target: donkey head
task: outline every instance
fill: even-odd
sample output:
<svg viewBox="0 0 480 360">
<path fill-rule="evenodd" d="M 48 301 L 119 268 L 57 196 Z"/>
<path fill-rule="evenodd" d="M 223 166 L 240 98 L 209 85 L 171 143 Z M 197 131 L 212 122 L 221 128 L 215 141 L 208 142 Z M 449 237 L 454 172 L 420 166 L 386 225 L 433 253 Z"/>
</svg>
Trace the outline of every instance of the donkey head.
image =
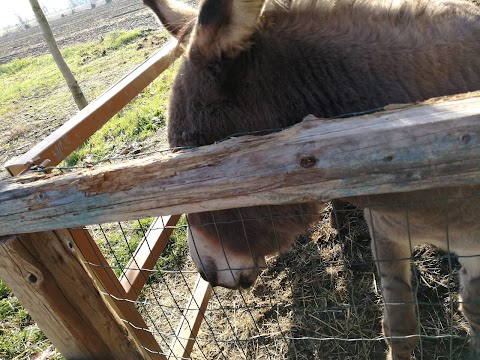
<svg viewBox="0 0 480 360">
<path fill-rule="evenodd" d="M 296 235 L 303 233 L 310 224 L 319 220 L 318 213 L 324 209 L 316 204 L 273 206 L 260 206 L 211 212 L 188 214 L 189 225 L 188 238 L 191 255 L 203 278 L 207 280 L 213 285 L 219 285 L 230 288 L 242 287 L 247 288 L 253 284 L 260 271 L 266 264 L 265 257 L 272 254 L 279 253 L 289 249 L 292 245 Z"/>
<path fill-rule="evenodd" d="M 262 82 L 261 78 L 268 78 L 259 64 L 269 62 L 256 56 L 255 47 L 263 47 L 258 41 L 258 31 L 261 26 L 260 17 L 265 0 L 204 0 L 200 5 L 198 13 L 193 9 L 170 0 L 143 0 L 155 12 L 168 31 L 178 39 L 186 53 L 172 88 L 168 118 L 168 134 L 170 146 L 198 146 L 211 144 L 235 133 L 269 129 L 290 125 L 302 119 L 302 113 L 288 103 L 285 96 L 279 100 L 267 95 L 271 80 Z M 305 216 L 305 209 L 299 205 L 290 206 L 254 207 L 193 214 L 188 215 L 189 224 L 188 237 L 191 255 L 202 276 L 213 284 L 230 288 L 247 287 L 253 284 L 259 273 L 259 269 L 265 265 L 265 256 L 283 250 L 292 244 L 295 236 L 303 232 L 310 224 L 312 219 Z M 310 213 L 317 213 L 319 208 L 310 206 Z"/>
</svg>

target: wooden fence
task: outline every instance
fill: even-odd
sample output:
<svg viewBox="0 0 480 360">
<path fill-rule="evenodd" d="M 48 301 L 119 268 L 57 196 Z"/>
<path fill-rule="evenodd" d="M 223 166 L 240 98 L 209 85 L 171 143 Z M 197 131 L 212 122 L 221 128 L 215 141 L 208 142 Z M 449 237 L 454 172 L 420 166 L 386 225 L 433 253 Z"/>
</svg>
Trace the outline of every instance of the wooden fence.
<svg viewBox="0 0 480 360">
<path fill-rule="evenodd" d="M 195 290 L 178 325 L 176 338 L 168 349 L 161 349 L 132 302 L 139 294 L 164 247 L 173 227 L 182 213 L 252 205 L 273 204 L 355 197 L 391 192 L 400 192 L 446 186 L 480 184 L 480 92 L 430 101 L 417 105 L 393 106 L 381 112 L 352 119 L 324 120 L 309 117 L 303 122 L 285 131 L 265 136 L 247 136 L 196 149 L 148 157 L 69 173 L 23 176 L 6 181 L 0 185 L 0 275 L 53 343 L 66 358 L 117 359 L 161 359 L 189 357 L 212 288 L 198 277 Z M 165 47 L 25 155 L 10 161 L 6 166 L 12 175 L 23 174 L 35 165 L 56 166 L 143 89 L 177 58 L 180 52 L 175 42 L 169 42 Z M 77 229 L 85 225 L 147 217 L 159 216 L 146 234 L 120 279 L 116 277 L 88 232 Z M 102 298 L 99 292 L 109 294 Z M 98 265 L 87 267 L 85 263 Z"/>
<path fill-rule="evenodd" d="M 121 277 L 117 278 L 88 231 L 78 228 L 64 229 L 54 226 L 58 231 L 44 231 L 36 230 L 30 234 L 12 235 L 29 231 L 6 231 L 0 239 L 0 276 L 28 310 L 41 329 L 66 358 L 84 359 L 160 359 L 188 357 L 193 345 L 193 340 L 201 322 L 202 314 L 197 305 L 205 308 L 211 293 L 211 288 L 199 276 L 195 286 L 195 290 L 178 325 L 177 336 L 169 349 L 161 349 L 133 302 L 137 298 L 180 216 L 168 216 L 156 218 L 146 233 Z M 182 53 L 175 41 L 170 41 L 164 47 L 49 136 L 25 154 L 9 161 L 5 166 L 13 177 L 29 171 L 32 166 L 55 166 L 65 159 L 158 76 Z M 110 295 L 103 297 L 99 292 Z M 81 266 L 89 263 L 95 266 Z"/>
</svg>

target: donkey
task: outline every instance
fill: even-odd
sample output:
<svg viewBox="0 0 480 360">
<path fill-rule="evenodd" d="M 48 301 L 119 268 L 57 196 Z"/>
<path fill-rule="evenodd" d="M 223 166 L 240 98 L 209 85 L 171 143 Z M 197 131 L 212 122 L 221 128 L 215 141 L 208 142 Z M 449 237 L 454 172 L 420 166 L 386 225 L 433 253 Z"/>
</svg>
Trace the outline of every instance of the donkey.
<svg viewBox="0 0 480 360">
<path fill-rule="evenodd" d="M 168 137 L 171 147 L 208 145 L 235 133 L 286 127 L 301 121 L 308 113 L 325 118 L 379 107 L 392 103 L 405 103 L 480 89 L 480 12 L 475 5 L 464 1 L 394 0 L 286 0 L 279 2 L 260 0 L 203 0 L 198 11 L 173 0 L 143 0 L 186 52 L 171 91 L 168 119 Z M 389 359 L 408 359 L 418 341 L 419 329 L 416 319 L 409 259 L 413 245 L 430 243 L 458 254 L 463 267 L 460 273 L 464 313 L 470 323 L 474 353 L 480 357 L 480 260 L 467 256 L 480 254 L 480 200 L 469 195 L 480 194 L 480 187 L 461 187 L 388 195 L 373 196 L 368 199 L 344 199 L 363 208 L 372 239 L 372 248 L 380 276 L 382 293 L 385 301 L 383 328 L 389 343 Z M 212 284 L 232 288 L 251 287 L 265 261 L 265 256 L 291 247 L 295 236 L 307 228 L 324 208 L 324 204 L 255 207 L 189 214 L 188 239 L 192 257 L 201 274 Z"/>
</svg>

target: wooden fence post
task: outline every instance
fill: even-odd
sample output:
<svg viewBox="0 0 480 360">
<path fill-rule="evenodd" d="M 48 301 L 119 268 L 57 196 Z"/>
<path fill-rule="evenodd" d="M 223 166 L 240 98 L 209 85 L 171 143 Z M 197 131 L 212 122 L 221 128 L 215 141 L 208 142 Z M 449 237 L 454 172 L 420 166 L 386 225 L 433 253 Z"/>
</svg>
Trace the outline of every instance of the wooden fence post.
<svg viewBox="0 0 480 360">
<path fill-rule="evenodd" d="M 92 238 L 81 229 L 0 237 L 0 276 L 28 310 L 41 329 L 66 358 L 83 359 L 132 359 L 143 358 L 159 360 L 165 359 L 165 355 L 132 302 L 124 301 L 132 294 L 126 293 L 110 268 L 86 269 L 79 263 L 87 260 L 84 256 L 92 256 L 101 263 L 103 258 Z M 11 175 L 18 175 L 39 164 L 57 165 L 139 93 L 170 65 L 183 51 L 174 40 L 167 43 L 156 53 L 37 145 L 25 154 L 10 160 L 5 166 Z M 106 296 L 107 306 L 88 274 L 98 278 L 99 289 L 103 288 L 110 296 Z M 160 253 L 148 257 L 146 266 L 153 266 Z M 142 284 L 142 279 L 134 281 L 132 290 L 140 291 Z M 161 242 L 149 237 L 146 244 L 155 243 L 155 248 L 161 247 Z M 132 270 L 128 276 L 137 279 L 140 271 Z M 72 241 L 82 251 L 89 250 L 81 254 L 76 254 Z M 168 230 L 159 234 L 163 240 L 168 237 Z M 106 284 L 101 284 L 101 279 L 106 280 Z M 121 321 L 116 314 L 123 317 Z"/>
<path fill-rule="evenodd" d="M 73 245 L 66 237 L 56 232 L 46 232 L 0 237 L 0 276 L 30 314 L 53 344 L 68 359 L 144 359 L 149 357 L 137 343 L 136 339 L 128 330 L 100 294 L 93 281 L 79 261 Z"/>
<path fill-rule="evenodd" d="M 212 293 L 212 288 L 209 283 L 204 280 L 198 274 L 193 290 L 192 295 L 186 305 L 175 334 L 176 335 L 171 345 L 170 353 L 168 358 L 169 360 L 190 358 L 191 353 L 199 330 L 204 317 L 205 312 Z"/>
<path fill-rule="evenodd" d="M 96 282 L 99 289 L 104 292 L 106 300 L 127 325 L 131 332 L 138 340 L 138 344 L 146 351 L 149 359 L 156 360 L 162 360 L 166 359 L 161 348 L 142 317 L 136 308 L 134 302 L 130 301 L 127 293 L 104 257 L 88 230 L 84 229 L 63 229 L 56 232 L 73 241 L 78 251 L 78 256 L 86 266 L 86 271 L 91 274 Z M 137 290 L 141 292 L 141 288 Z"/>
</svg>

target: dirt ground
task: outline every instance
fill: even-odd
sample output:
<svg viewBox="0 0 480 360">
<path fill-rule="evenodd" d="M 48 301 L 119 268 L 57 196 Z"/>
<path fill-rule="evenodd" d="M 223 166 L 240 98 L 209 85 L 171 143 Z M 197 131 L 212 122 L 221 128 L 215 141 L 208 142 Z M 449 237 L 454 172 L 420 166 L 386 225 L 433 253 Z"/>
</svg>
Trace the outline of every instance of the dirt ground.
<svg viewBox="0 0 480 360">
<path fill-rule="evenodd" d="M 89 9 L 50 21 L 51 27 L 60 48 L 82 42 L 92 41 L 113 30 L 129 30 L 139 28 L 146 28 L 157 29 L 159 25 L 152 13 L 143 5 L 141 0 L 114 0 L 109 4 L 100 5 L 93 9 Z M 4 64 L 16 58 L 41 55 L 48 52 L 47 46 L 45 45 L 41 31 L 37 25 L 28 29 L 23 28 L 13 32 L 7 33 L 0 37 L 0 64 Z"/>
</svg>

